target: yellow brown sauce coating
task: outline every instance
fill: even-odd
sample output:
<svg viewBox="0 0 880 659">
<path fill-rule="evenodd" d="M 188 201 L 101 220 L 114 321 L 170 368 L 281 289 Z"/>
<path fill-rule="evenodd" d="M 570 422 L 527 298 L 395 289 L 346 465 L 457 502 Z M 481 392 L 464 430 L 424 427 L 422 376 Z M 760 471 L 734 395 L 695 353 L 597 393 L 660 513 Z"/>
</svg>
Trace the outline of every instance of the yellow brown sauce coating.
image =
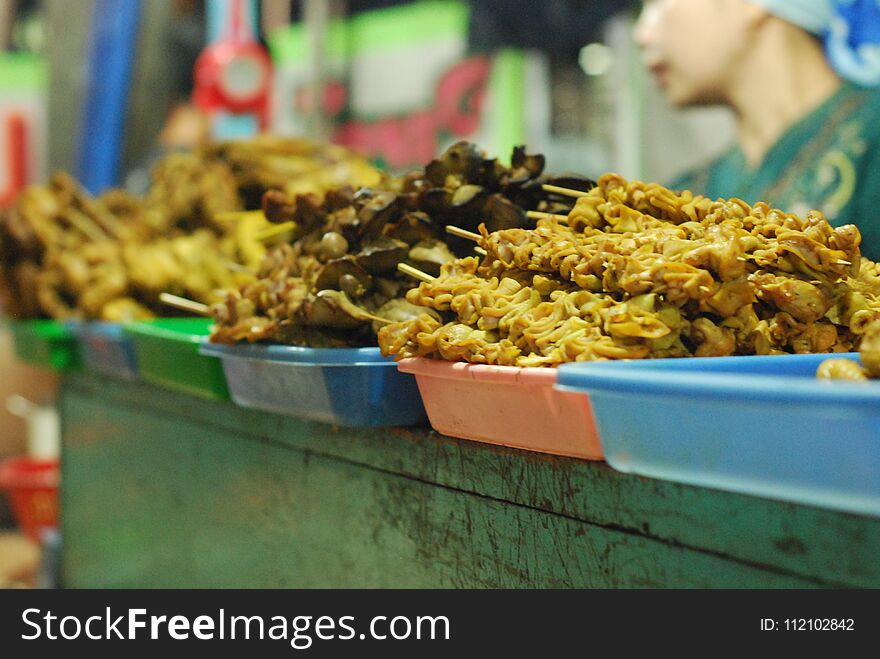
<svg viewBox="0 0 880 659">
<path fill-rule="evenodd" d="M 880 322 L 875 320 L 867 324 L 859 345 L 859 349 L 861 364 L 853 360 L 845 358 L 837 358 L 824 360 L 818 367 L 816 375 L 820 379 L 861 381 L 880 377 Z"/>
<path fill-rule="evenodd" d="M 798 353 L 846 352 L 857 348 L 869 323 L 880 317 L 880 280 L 876 264 L 860 258 L 860 236 L 855 226 L 833 228 L 818 211 L 801 218 L 758 204 L 751 206 L 739 200 L 713 200 L 611 175 L 602 176 L 595 188 L 579 199 L 564 223 L 554 218 L 541 219 L 535 229 L 482 230 L 479 244 L 488 254 L 481 262 L 469 258 L 444 267 L 437 280 L 420 285 L 406 295 L 409 301 L 440 313 L 441 320 L 421 318 L 383 328 L 378 336 L 383 353 L 399 358 L 417 356 L 516 366 L 554 366 L 564 362 L 604 359 Z"/>
</svg>

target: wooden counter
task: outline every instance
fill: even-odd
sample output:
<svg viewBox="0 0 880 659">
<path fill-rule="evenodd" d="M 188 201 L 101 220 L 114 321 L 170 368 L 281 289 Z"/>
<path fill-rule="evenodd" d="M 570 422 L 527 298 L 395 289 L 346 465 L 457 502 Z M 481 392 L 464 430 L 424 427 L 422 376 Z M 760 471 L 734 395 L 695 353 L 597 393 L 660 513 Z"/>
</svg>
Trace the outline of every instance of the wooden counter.
<svg viewBox="0 0 880 659">
<path fill-rule="evenodd" d="M 561 458 L 447 438 L 425 428 L 352 430 L 241 409 L 232 404 L 206 401 L 141 383 L 132 383 L 85 373 L 66 377 L 60 399 L 63 429 L 63 584 L 69 587 L 821 587 L 880 586 L 880 520 L 617 473 L 604 464 Z"/>
</svg>

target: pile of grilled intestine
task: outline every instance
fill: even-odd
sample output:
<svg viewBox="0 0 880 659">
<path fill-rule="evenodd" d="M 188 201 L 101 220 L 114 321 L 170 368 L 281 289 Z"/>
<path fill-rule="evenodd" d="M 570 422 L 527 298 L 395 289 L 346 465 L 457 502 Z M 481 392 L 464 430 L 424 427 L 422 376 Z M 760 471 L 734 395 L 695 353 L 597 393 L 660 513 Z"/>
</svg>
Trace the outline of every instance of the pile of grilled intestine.
<svg viewBox="0 0 880 659">
<path fill-rule="evenodd" d="M 880 315 L 880 266 L 860 256 L 860 233 L 854 225 L 833 228 L 817 210 L 802 218 L 759 204 L 751 206 L 738 199 L 714 200 L 608 174 L 582 197 L 568 215 L 541 219 L 535 229 L 512 229 L 489 232 L 483 226 L 478 243 L 487 253 L 484 258 L 464 258 L 445 265 L 434 281 L 423 283 L 406 294 L 408 302 L 429 308 L 432 313 L 382 327 L 378 339 L 383 354 L 513 366 L 555 366 L 568 361 L 793 353 L 830 353 L 857 350 L 863 333 Z"/>
<path fill-rule="evenodd" d="M 575 200 L 544 191 L 543 183 L 575 185 L 586 191 L 595 183 L 577 176 L 544 176 L 544 156 L 527 154 L 523 147 L 514 148 L 510 167 L 490 158 L 472 143 L 458 142 L 424 168 L 399 177 L 388 177 L 376 186 L 357 190 L 344 186 L 320 196 L 269 191 L 263 197 L 263 210 L 270 223 L 292 222 L 296 227 L 291 236 L 270 249 L 260 266 L 257 279 L 227 293 L 224 300 L 212 306 L 215 327 L 210 340 L 220 343 L 271 343 L 317 347 L 376 346 L 376 332 L 384 323 L 417 317 L 431 310 L 408 303 L 403 297 L 417 282 L 398 271 L 398 264 L 406 263 L 433 275 L 439 274 L 442 265 L 474 250 L 471 242 L 450 236 L 443 230 L 448 223 L 474 229 L 483 221 L 496 230 L 535 226 L 526 210 L 568 212 Z"/>
</svg>

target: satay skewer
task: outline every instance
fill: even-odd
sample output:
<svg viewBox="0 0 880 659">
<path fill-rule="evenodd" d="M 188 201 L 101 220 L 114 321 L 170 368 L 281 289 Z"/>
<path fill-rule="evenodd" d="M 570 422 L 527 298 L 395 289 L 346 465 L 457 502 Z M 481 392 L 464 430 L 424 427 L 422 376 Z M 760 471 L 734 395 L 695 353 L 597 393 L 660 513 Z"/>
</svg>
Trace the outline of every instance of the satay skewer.
<svg viewBox="0 0 880 659">
<path fill-rule="evenodd" d="M 268 240 L 270 238 L 283 234 L 296 228 L 296 222 L 289 221 L 287 222 L 283 222 L 261 231 L 256 234 L 255 238 L 260 241 Z"/>
<path fill-rule="evenodd" d="M 476 246 L 473 249 L 474 252 L 483 257 L 488 256 L 488 252 L 484 249 L 482 247 Z"/>
<path fill-rule="evenodd" d="M 243 274 L 252 275 L 256 274 L 253 270 L 233 261 L 225 261 L 225 267 L 232 272 Z"/>
<path fill-rule="evenodd" d="M 388 319 L 373 315 L 368 312 L 363 311 L 362 314 L 363 317 L 375 322 L 379 322 L 385 324 L 392 324 L 398 321 Z"/>
<path fill-rule="evenodd" d="M 452 225 L 448 225 L 445 229 L 447 233 L 459 237 L 478 242 L 483 238 L 479 233 L 468 231 Z"/>
<path fill-rule="evenodd" d="M 568 220 L 568 215 L 550 213 L 538 211 L 527 211 L 526 214 L 529 218 L 538 220 L 543 219 L 552 219 L 557 221 L 562 224 L 567 224 Z"/>
<path fill-rule="evenodd" d="M 119 239 L 131 232 L 110 212 L 97 212 L 93 209 L 91 216 L 94 222 L 107 234 L 116 239 Z"/>
<path fill-rule="evenodd" d="M 397 269 L 401 272 L 418 280 L 428 283 L 434 282 L 437 279 L 431 275 L 405 263 L 398 263 Z"/>
<path fill-rule="evenodd" d="M 543 184 L 541 188 L 545 191 L 575 198 L 579 198 L 587 195 L 588 193 L 584 191 L 567 188 L 550 184 Z"/>
<path fill-rule="evenodd" d="M 265 213 L 261 210 L 254 210 L 250 211 L 232 211 L 217 213 L 213 215 L 213 220 L 219 222 L 235 221 L 245 219 L 254 218 L 266 220 Z"/>
<path fill-rule="evenodd" d="M 210 309 L 208 305 L 186 298 L 165 292 L 159 294 L 159 300 L 164 304 L 181 310 L 188 311 L 203 316 L 210 316 Z"/>
<path fill-rule="evenodd" d="M 111 237 L 102 226 L 86 214 L 74 209 L 69 209 L 68 213 L 64 216 L 70 223 L 90 240 L 95 241 L 109 240 Z"/>
</svg>

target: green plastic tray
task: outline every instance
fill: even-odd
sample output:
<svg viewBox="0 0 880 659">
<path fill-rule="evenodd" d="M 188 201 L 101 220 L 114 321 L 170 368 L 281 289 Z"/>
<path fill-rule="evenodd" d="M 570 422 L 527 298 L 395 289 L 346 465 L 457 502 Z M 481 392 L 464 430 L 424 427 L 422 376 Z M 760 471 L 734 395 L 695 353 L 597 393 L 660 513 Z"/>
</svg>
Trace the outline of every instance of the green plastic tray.
<svg viewBox="0 0 880 659">
<path fill-rule="evenodd" d="M 141 377 L 150 382 L 206 398 L 221 400 L 230 400 L 224 371 L 220 359 L 199 354 L 199 347 L 202 341 L 210 332 L 211 320 L 204 318 L 166 318 L 135 322 L 125 325 L 124 332 L 132 338 Z"/>
<path fill-rule="evenodd" d="M 9 320 L 8 324 L 12 333 L 16 357 L 25 362 L 58 371 L 71 371 L 81 367 L 81 361 L 76 337 L 64 324 L 56 320 Z"/>
</svg>

